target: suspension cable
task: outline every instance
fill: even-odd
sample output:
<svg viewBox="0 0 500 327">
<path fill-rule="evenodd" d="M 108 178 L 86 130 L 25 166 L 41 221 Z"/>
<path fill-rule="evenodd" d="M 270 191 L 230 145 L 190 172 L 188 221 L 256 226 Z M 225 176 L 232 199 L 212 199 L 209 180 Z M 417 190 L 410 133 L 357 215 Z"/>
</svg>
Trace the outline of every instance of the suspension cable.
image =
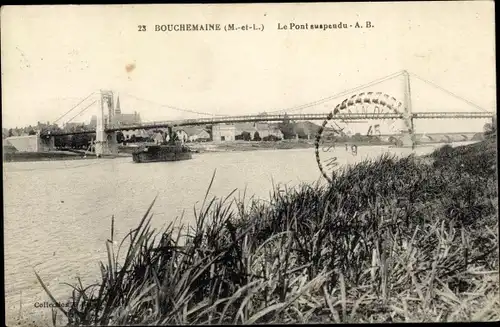
<svg viewBox="0 0 500 327">
<path fill-rule="evenodd" d="M 309 103 L 300 106 L 283 109 L 269 112 L 267 113 L 274 113 L 281 112 L 285 111 L 290 112 L 296 111 L 310 107 L 326 102 L 347 94 L 358 91 L 358 90 L 378 84 L 390 79 L 395 78 L 402 74 L 404 71 L 399 71 L 401 72 L 394 73 L 390 75 L 380 78 L 369 83 L 342 92 L 322 99 Z"/>
<path fill-rule="evenodd" d="M 168 105 L 157 103 L 153 101 L 141 98 L 138 97 L 128 93 L 124 93 L 124 94 L 134 98 L 141 101 L 145 101 L 159 106 L 164 107 L 175 110 L 183 112 L 193 113 L 196 114 L 210 116 L 221 116 L 219 117 L 228 116 L 226 115 L 216 114 L 201 112 L 194 111 L 192 110 L 184 109 Z"/>
<path fill-rule="evenodd" d="M 394 73 L 378 79 L 371 82 L 352 89 L 347 90 L 329 97 L 320 99 L 313 102 L 294 107 L 272 111 L 266 113 L 271 114 L 285 111 L 292 112 L 302 110 L 325 102 L 329 101 L 349 93 L 357 91 L 364 88 L 379 84 L 386 81 L 397 77 L 403 73 L 403 70 L 398 72 Z M 229 115 L 214 114 L 202 112 L 192 111 L 194 110 L 183 109 L 168 105 L 160 104 L 153 101 L 141 98 L 128 93 L 124 93 L 138 100 L 149 102 L 157 105 L 179 111 L 193 113 L 201 115 L 212 116 L 216 116 L 223 117 Z"/>
<path fill-rule="evenodd" d="M 408 73 L 411 75 L 430 85 L 435 87 L 444 92 L 458 99 L 463 101 L 476 108 L 481 110 L 482 111 L 487 112 L 489 111 L 485 109 L 460 96 L 452 92 L 445 89 L 440 86 L 417 75 L 413 73 Z"/>
<path fill-rule="evenodd" d="M 81 114 L 91 106 L 97 102 L 97 100 L 94 100 L 94 101 L 82 110 L 77 114 L 71 118 L 71 119 L 66 122 L 67 123 L 71 122 L 72 120 Z"/>
<path fill-rule="evenodd" d="M 57 122 L 68 114 L 82 103 L 89 98 L 94 94 L 95 94 L 95 91 L 91 93 L 77 104 L 69 110 L 64 114 L 54 121 L 53 124 L 57 123 Z"/>
</svg>

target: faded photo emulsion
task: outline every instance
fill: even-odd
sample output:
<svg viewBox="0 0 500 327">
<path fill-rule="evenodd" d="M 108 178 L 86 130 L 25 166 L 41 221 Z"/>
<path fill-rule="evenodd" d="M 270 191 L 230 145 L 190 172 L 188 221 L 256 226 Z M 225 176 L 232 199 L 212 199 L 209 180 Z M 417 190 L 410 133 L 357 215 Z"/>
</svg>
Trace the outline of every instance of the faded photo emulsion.
<svg viewBox="0 0 500 327">
<path fill-rule="evenodd" d="M 499 282 L 495 31 L 494 3 L 487 1 L 356 3 L 2 6 L 1 11 L 1 39 L 5 308 L 7 326 L 62 326 L 222 324 L 276 324 L 499 321 L 500 317 Z"/>
</svg>

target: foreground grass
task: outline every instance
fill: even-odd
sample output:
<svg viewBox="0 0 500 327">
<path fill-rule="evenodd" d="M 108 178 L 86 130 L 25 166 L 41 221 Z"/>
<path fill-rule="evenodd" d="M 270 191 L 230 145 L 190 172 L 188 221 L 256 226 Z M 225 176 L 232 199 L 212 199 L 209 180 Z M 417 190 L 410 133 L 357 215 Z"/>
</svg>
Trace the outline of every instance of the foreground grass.
<svg viewBox="0 0 500 327">
<path fill-rule="evenodd" d="M 102 281 L 97 285 L 74 285 L 72 310 L 60 309 L 67 317 L 69 325 L 150 324 L 303 323 L 307 322 L 470 321 L 500 319 L 498 268 L 498 234 L 496 166 L 496 143 L 491 140 L 482 143 L 458 148 L 444 147 L 431 154 L 425 162 L 412 156 L 396 159 L 387 155 L 342 169 L 329 186 L 303 185 L 297 189 L 273 193 L 269 202 L 252 201 L 248 206 L 244 200 L 212 199 L 197 212 L 196 225 L 181 236 L 176 234 L 173 224 L 159 234 L 150 228 L 152 204 L 137 228 L 126 237 L 130 242 L 124 262 L 119 263 L 112 242 L 108 242 L 108 262 L 101 263 Z"/>
</svg>

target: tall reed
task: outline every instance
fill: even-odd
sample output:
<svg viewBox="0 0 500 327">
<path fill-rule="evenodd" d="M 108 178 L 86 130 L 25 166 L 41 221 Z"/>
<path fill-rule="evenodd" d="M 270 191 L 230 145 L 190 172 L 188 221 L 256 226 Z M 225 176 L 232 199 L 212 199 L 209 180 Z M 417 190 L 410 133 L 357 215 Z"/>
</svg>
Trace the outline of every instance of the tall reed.
<svg viewBox="0 0 500 327">
<path fill-rule="evenodd" d="M 413 156 L 398 159 L 387 155 L 343 168 L 329 185 L 313 184 L 272 192 L 268 202 L 227 197 L 209 199 L 207 191 L 202 207 L 195 211 L 196 224 L 180 235 L 172 222 L 161 234 L 151 228 L 153 201 L 137 227 L 126 237 L 130 242 L 123 264 L 119 262 L 112 242 L 107 242 L 108 261 L 101 264 L 101 283 L 84 288 L 80 283 L 73 287 L 73 307 L 68 311 L 58 308 L 67 317 L 69 326 L 123 324 L 217 324 L 347 322 L 428 321 L 463 321 L 500 319 L 500 305 L 498 294 L 498 203 L 495 142 L 491 140 L 470 146 L 438 149 L 428 157 L 433 162 L 427 163 Z M 48 291 L 37 273 L 40 283 Z"/>
</svg>

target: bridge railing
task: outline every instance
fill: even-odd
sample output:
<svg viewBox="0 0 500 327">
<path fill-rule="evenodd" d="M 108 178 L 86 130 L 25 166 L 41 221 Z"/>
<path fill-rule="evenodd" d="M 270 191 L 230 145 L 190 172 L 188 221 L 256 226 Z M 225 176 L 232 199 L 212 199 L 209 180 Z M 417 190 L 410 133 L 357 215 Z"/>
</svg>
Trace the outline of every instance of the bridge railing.
<svg viewBox="0 0 500 327">
<path fill-rule="evenodd" d="M 490 112 L 445 112 L 447 113 L 439 112 L 420 112 L 418 113 L 413 113 L 412 115 L 414 119 L 421 119 L 444 118 L 456 118 L 458 119 L 463 118 L 470 119 L 491 118 L 494 114 Z"/>
<path fill-rule="evenodd" d="M 162 128 L 169 126 L 184 126 L 205 125 L 227 123 L 249 122 L 282 121 L 286 119 L 293 120 L 323 120 L 328 117 L 328 113 L 314 113 L 310 114 L 285 114 L 263 115 L 247 115 L 190 119 L 171 121 L 164 121 L 146 122 L 134 125 L 108 128 L 107 124 L 104 129 L 108 132 L 139 129 Z M 490 118 L 495 115 L 490 112 L 420 112 L 411 114 L 413 119 L 437 119 L 442 118 L 467 119 Z M 339 113 L 332 117 L 333 120 L 349 121 L 369 119 L 376 119 L 380 120 L 387 119 L 404 119 L 404 113 Z M 76 134 L 95 133 L 95 129 L 91 131 L 52 133 L 51 135 L 69 135 Z"/>
<path fill-rule="evenodd" d="M 282 121 L 286 119 L 293 120 L 322 120 L 328 118 L 328 113 L 320 114 L 305 114 L 273 115 L 260 116 L 252 115 L 233 116 L 208 118 L 190 119 L 171 121 L 165 121 L 145 122 L 134 126 L 130 126 L 130 128 L 135 127 L 139 128 L 144 127 L 153 127 L 157 126 L 160 127 L 170 125 L 174 126 L 197 125 L 223 123 L 248 122 L 257 121 Z M 403 118 L 403 114 L 391 113 L 339 113 L 333 117 L 333 119 L 342 120 L 355 120 L 372 118 L 373 119 L 399 119 Z"/>
<path fill-rule="evenodd" d="M 173 121 L 167 121 L 145 122 L 132 127 L 138 128 L 145 127 L 151 127 L 197 125 L 225 123 L 249 122 L 266 121 L 282 121 L 286 119 L 295 120 L 322 120 L 327 118 L 328 113 L 320 114 L 290 114 L 286 115 L 282 114 L 261 116 L 251 115 L 232 116 L 207 118 L 188 119 Z M 426 113 L 413 113 L 411 117 L 415 119 L 444 118 L 490 118 L 493 113 L 485 112 L 430 112 Z M 404 113 L 340 113 L 335 115 L 332 119 L 349 121 L 349 120 L 372 119 L 404 119 Z"/>
</svg>

